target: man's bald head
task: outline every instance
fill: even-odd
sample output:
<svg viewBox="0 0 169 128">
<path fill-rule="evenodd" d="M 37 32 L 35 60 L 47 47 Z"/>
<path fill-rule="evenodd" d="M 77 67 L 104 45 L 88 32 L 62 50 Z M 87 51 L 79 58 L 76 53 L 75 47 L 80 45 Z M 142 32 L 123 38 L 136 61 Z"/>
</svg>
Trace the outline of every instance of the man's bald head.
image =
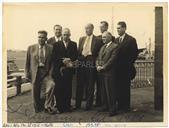
<svg viewBox="0 0 169 128">
<path fill-rule="evenodd" d="M 85 26 L 86 34 L 87 35 L 89 36 L 93 34 L 94 26 L 93 24 L 89 23 Z"/>
<path fill-rule="evenodd" d="M 102 35 L 102 39 L 104 43 L 110 43 L 108 42 L 112 41 L 112 34 L 109 32 L 105 31 Z"/>
<path fill-rule="evenodd" d="M 63 39 L 66 43 L 67 42 L 71 39 L 70 38 L 71 33 L 69 28 L 64 28 L 62 33 Z"/>
</svg>

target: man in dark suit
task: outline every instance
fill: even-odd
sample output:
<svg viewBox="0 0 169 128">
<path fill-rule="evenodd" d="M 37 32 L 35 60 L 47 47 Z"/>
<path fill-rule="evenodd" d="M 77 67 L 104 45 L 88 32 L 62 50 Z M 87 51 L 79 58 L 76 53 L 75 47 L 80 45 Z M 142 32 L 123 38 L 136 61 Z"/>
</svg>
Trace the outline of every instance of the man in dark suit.
<svg viewBox="0 0 169 128">
<path fill-rule="evenodd" d="M 87 24 L 85 28 L 86 32 L 86 36 L 80 38 L 79 42 L 78 53 L 78 58 L 79 64 L 77 70 L 77 81 L 76 100 L 76 105 L 75 109 L 79 109 L 81 107 L 81 103 L 83 96 L 84 88 L 86 88 L 86 105 L 85 110 L 90 110 L 93 104 L 94 90 L 94 86 L 96 78 L 96 72 L 95 61 L 102 44 L 98 38 L 94 35 L 93 34 L 94 27 L 93 24 Z"/>
<path fill-rule="evenodd" d="M 106 31 L 106 32 L 103 33 L 102 38 L 102 39 L 105 44 L 101 49 L 97 58 L 96 63 L 97 70 L 100 76 L 99 81 L 101 85 L 101 93 L 100 93 L 102 97 L 102 106 L 100 110 L 98 111 L 109 111 L 109 116 L 112 116 L 116 114 L 116 101 L 117 99 L 116 94 L 117 96 L 116 91 L 116 72 L 117 60 L 116 62 L 118 44 L 117 44 L 114 42 L 112 42 L 112 37 L 111 33 Z"/>
<path fill-rule="evenodd" d="M 32 85 L 33 102 L 35 111 L 36 113 L 42 111 L 44 107 L 45 109 L 45 111 L 50 112 L 48 113 L 52 114 L 54 113 L 54 109 L 53 109 L 55 105 L 54 98 L 54 93 L 53 95 L 55 85 L 52 79 L 51 73 L 52 71 L 51 65 L 52 61 L 52 48 L 50 45 L 46 44 L 47 36 L 47 32 L 45 31 L 39 31 L 38 34 L 38 44 L 35 44 L 28 47 L 26 60 L 25 71 L 25 75 L 27 79 L 31 81 Z M 43 102 L 44 100 L 45 98 L 45 103 Z"/>
<path fill-rule="evenodd" d="M 119 50 L 117 59 L 118 63 L 117 72 L 117 79 L 118 99 L 118 109 L 122 111 L 129 111 L 130 109 L 130 88 L 131 80 L 135 77 L 136 73 L 135 66 L 134 68 L 134 63 L 137 58 L 138 54 L 138 50 L 137 46 L 136 39 L 129 35 L 125 32 L 126 30 L 126 23 L 122 21 L 123 22 L 119 22 L 117 26 L 117 31 L 119 36 L 121 36 L 116 39 L 116 43 L 120 44 L 119 45 Z"/>
<path fill-rule="evenodd" d="M 101 90 L 99 81 L 99 77 L 97 74 L 96 87 L 96 101 L 95 106 L 97 107 L 101 106 L 101 93 L 100 95 Z M 108 22 L 106 21 L 101 21 L 100 24 L 100 29 L 101 35 L 98 36 L 98 38 L 103 44 L 102 38 L 102 34 L 108 30 Z M 116 41 L 115 40 L 115 38 L 113 35 L 112 37 L 112 42 Z"/>
<path fill-rule="evenodd" d="M 53 63 L 54 67 L 53 72 L 53 77 L 55 81 L 56 85 L 56 98 L 58 109 L 62 112 L 68 112 L 72 111 L 71 108 L 72 87 L 72 80 L 74 72 L 73 62 L 77 59 L 77 46 L 76 42 L 71 41 L 70 38 L 70 30 L 67 28 L 66 27 L 63 31 L 63 41 L 59 41 L 59 42 L 53 45 Z"/>
<path fill-rule="evenodd" d="M 47 42 L 48 44 L 52 45 L 59 41 L 62 41 L 62 26 L 60 25 L 54 25 L 53 29 L 54 31 L 54 36 L 48 39 Z"/>
</svg>

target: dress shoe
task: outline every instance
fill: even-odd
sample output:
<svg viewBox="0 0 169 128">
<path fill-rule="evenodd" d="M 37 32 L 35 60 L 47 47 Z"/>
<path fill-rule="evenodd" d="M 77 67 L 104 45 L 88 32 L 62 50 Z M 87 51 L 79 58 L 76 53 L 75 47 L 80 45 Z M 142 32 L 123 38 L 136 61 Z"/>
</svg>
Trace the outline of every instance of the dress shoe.
<svg viewBox="0 0 169 128">
<path fill-rule="evenodd" d="M 117 115 L 117 112 L 115 110 L 114 112 L 110 112 L 109 114 L 109 118 L 110 117 Z"/>
<path fill-rule="evenodd" d="M 94 107 L 100 107 L 102 105 L 98 104 L 95 104 Z"/>
<path fill-rule="evenodd" d="M 104 107 L 100 107 L 102 108 L 98 108 L 98 112 L 104 112 L 108 111 L 108 108 Z"/>
<path fill-rule="evenodd" d="M 132 111 L 130 108 L 125 108 L 121 109 L 118 109 L 118 113 L 126 113 Z"/>
<path fill-rule="evenodd" d="M 76 106 L 71 109 L 76 110 L 78 110 L 82 108 L 80 107 L 76 107 Z"/>
<path fill-rule="evenodd" d="M 69 108 L 70 109 L 66 109 L 65 112 L 72 112 L 73 110 Z"/>
<path fill-rule="evenodd" d="M 45 113 L 54 114 L 60 114 L 59 110 L 53 110 L 50 108 L 46 108 L 45 111 Z"/>
<path fill-rule="evenodd" d="M 39 110 L 35 110 L 35 113 L 39 113 L 40 111 Z"/>
<path fill-rule="evenodd" d="M 40 109 L 35 109 L 35 113 L 38 113 L 43 111 L 43 109 L 38 108 Z"/>
<path fill-rule="evenodd" d="M 91 107 L 87 107 L 86 106 L 85 111 L 87 111 L 91 110 Z"/>
</svg>

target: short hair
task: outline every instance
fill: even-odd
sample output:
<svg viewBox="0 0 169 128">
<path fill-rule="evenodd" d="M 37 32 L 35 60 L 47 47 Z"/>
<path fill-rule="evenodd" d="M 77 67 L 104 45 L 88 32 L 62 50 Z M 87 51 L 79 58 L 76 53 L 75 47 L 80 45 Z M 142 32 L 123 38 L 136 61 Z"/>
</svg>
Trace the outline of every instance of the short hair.
<svg viewBox="0 0 169 128">
<path fill-rule="evenodd" d="M 126 28 L 127 27 L 125 22 L 124 21 L 120 21 L 119 23 L 118 21 L 118 25 L 121 25 L 121 27 Z"/>
<path fill-rule="evenodd" d="M 91 26 L 92 28 L 93 29 L 94 29 L 94 25 L 91 23 L 89 23 L 85 26 Z"/>
<path fill-rule="evenodd" d="M 54 25 L 53 29 L 55 29 L 55 27 L 60 27 L 62 30 L 62 26 L 58 24 L 57 24 L 55 25 Z"/>
<path fill-rule="evenodd" d="M 38 33 L 39 34 L 45 34 L 47 37 L 48 32 L 47 34 L 47 31 L 43 30 L 39 30 Z"/>
<path fill-rule="evenodd" d="M 108 27 L 108 25 L 109 25 L 107 21 L 102 21 L 99 23 L 103 24 Z"/>
</svg>

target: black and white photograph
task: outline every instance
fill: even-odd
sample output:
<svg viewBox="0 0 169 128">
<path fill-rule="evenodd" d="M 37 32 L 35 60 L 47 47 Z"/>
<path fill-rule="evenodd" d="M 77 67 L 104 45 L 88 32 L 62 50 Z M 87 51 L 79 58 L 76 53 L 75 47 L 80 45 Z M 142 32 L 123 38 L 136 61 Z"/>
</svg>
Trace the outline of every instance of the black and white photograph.
<svg viewBox="0 0 169 128">
<path fill-rule="evenodd" d="M 168 3 L 134 3 L 130 2 L 126 3 L 77 3 L 3 3 L 2 7 L 3 25 L 2 29 L 3 59 L 3 70 L 2 103 L 3 127 L 130 127 L 156 127 L 167 127 L 168 122 L 168 117 L 167 113 L 168 109 L 168 93 L 167 78 L 168 74 L 167 70 L 168 64 L 167 60 L 168 56 L 167 52 L 168 42 Z"/>
</svg>

